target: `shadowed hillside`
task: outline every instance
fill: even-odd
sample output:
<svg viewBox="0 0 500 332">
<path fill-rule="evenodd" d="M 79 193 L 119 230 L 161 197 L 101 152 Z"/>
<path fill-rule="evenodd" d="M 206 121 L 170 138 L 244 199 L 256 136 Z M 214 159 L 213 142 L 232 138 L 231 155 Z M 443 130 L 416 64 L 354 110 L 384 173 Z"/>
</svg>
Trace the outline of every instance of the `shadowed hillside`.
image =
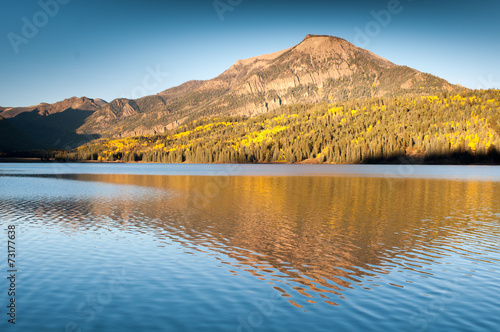
<svg viewBox="0 0 500 332">
<path fill-rule="evenodd" d="M 93 111 L 69 109 L 65 111 L 46 116 L 40 115 L 38 110 L 22 113 L 13 118 L 6 120 L 14 127 L 32 142 L 29 146 L 30 149 L 69 149 L 77 147 L 98 137 L 98 136 L 82 135 L 76 133 L 76 129 L 84 123 L 85 119 L 91 115 Z"/>
<path fill-rule="evenodd" d="M 0 108 L 0 115 L 4 117 L 3 124 L 5 128 L 1 133 L 2 137 L 0 141 L 0 151 L 23 151 L 37 149 L 69 149 L 77 147 L 91 140 L 100 137 L 97 135 L 84 135 L 76 133 L 77 129 L 81 126 L 88 117 L 99 108 L 107 104 L 106 102 L 100 99 L 92 99 L 84 97 L 80 98 L 73 97 L 53 104 L 42 103 L 36 106 L 11 108 L 13 107 L 4 107 Z"/>
<path fill-rule="evenodd" d="M 72 97 L 62 101 L 51 104 L 46 103 L 42 103 L 38 105 L 34 106 L 22 107 L 0 107 L 0 116 L 7 118 L 12 118 L 22 113 L 36 111 L 40 115 L 45 116 L 61 112 L 71 108 L 76 109 L 93 111 L 107 104 L 107 102 L 103 100 L 98 98 L 92 99 L 85 97 L 78 98 L 76 97 Z"/>
<path fill-rule="evenodd" d="M 35 144 L 28 139 L 25 135 L 15 128 L 4 118 L 0 117 L 0 152 L 9 152 L 17 150 L 23 150 L 28 149 Z"/>
</svg>

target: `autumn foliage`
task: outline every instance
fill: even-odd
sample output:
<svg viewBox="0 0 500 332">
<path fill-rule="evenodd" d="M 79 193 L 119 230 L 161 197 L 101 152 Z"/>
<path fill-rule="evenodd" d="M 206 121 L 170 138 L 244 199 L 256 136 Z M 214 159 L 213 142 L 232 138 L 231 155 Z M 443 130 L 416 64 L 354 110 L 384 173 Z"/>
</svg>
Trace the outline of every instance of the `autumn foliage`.
<svg viewBox="0 0 500 332">
<path fill-rule="evenodd" d="M 121 139 L 104 139 L 91 142 L 73 151 L 58 153 L 57 157 L 61 159 L 96 160 L 105 161 L 183 162 L 200 163 L 227 162 L 299 162 L 307 160 L 323 163 L 358 163 L 373 160 L 387 160 L 397 156 L 418 157 L 464 153 L 472 155 L 485 155 L 498 153 L 500 146 L 500 90 L 486 90 L 428 96 L 377 98 L 339 102 L 332 104 L 302 105 L 285 106 L 273 112 L 251 118 L 241 117 L 213 117 L 190 122 L 161 135 L 132 137 Z"/>
</svg>

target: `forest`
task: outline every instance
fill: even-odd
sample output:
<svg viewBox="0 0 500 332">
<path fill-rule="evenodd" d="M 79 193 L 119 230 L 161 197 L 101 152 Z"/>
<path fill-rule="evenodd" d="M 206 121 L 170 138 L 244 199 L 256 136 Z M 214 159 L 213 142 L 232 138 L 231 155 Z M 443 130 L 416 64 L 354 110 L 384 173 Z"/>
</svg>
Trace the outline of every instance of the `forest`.
<svg viewBox="0 0 500 332">
<path fill-rule="evenodd" d="M 465 90 L 460 93 L 442 93 L 430 96 L 411 96 L 375 98 L 337 102 L 331 104 L 297 105 L 284 106 L 274 111 L 254 117 L 235 116 L 211 117 L 191 121 L 164 133 L 152 136 L 141 136 L 116 139 L 101 139 L 90 142 L 71 151 L 53 151 L 45 155 L 57 160 L 82 161 L 188 163 L 296 163 L 300 162 L 341 164 L 402 161 L 400 162 L 421 162 L 444 159 L 452 163 L 467 163 L 477 161 L 499 162 L 500 136 L 500 90 Z"/>
</svg>

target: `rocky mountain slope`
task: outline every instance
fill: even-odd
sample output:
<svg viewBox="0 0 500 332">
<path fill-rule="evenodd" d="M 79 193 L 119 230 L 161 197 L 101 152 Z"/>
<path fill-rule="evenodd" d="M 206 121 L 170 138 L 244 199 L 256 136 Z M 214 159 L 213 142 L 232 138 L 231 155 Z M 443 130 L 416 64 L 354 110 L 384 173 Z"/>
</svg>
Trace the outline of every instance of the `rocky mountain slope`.
<svg viewBox="0 0 500 332">
<path fill-rule="evenodd" d="M 463 89 L 433 75 L 423 73 L 405 66 L 399 66 L 368 51 L 357 47 L 343 39 L 329 36 L 308 35 L 301 43 L 286 50 L 238 61 L 218 77 L 205 81 L 191 81 L 152 96 L 145 97 L 135 100 L 117 99 L 92 114 L 79 129 L 79 134 L 96 134 L 108 137 L 120 137 L 159 133 L 195 118 L 217 115 L 243 115 L 252 116 L 273 110 L 282 105 L 301 103 L 329 102 L 371 97 L 395 96 L 407 94 L 431 94 L 437 91 L 450 91 Z"/>
</svg>

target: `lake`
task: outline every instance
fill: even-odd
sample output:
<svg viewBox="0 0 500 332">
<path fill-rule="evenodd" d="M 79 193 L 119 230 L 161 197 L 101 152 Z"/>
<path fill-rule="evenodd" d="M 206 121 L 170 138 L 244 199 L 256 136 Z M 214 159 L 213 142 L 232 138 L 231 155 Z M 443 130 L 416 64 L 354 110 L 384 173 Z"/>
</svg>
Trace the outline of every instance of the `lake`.
<svg viewBox="0 0 500 332">
<path fill-rule="evenodd" d="M 0 218 L 3 230 L 1 244 L 1 331 L 389 331 L 494 331 L 500 326 L 500 247 L 500 167 L 488 166 L 332 165 L 192 165 L 132 164 L 0 164 Z M 8 225 L 15 229 L 15 267 L 7 266 Z M 8 322 L 10 298 L 15 298 L 15 326 Z M 7 295 L 11 285 L 10 269 L 15 270 L 15 296 Z"/>
</svg>

